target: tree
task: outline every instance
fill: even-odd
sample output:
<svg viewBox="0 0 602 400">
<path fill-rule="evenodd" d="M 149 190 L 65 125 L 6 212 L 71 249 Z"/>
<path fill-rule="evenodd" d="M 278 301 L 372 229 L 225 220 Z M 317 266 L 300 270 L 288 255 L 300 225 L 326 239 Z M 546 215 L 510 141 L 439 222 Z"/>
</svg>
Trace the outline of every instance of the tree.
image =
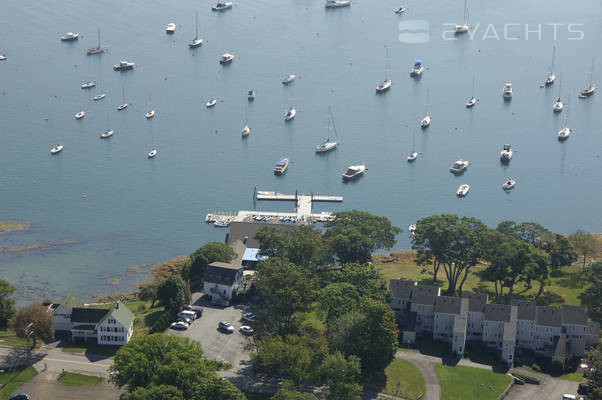
<svg viewBox="0 0 602 400">
<path fill-rule="evenodd" d="M 328 247 L 321 232 L 312 226 L 306 225 L 297 228 L 286 234 L 281 231 L 269 226 L 259 231 L 255 237 L 260 242 L 260 255 L 270 257 L 278 257 L 283 258 L 297 265 L 312 269 L 329 261 Z"/>
<path fill-rule="evenodd" d="M 388 304 L 391 299 L 391 294 L 388 288 L 387 283 L 382 277 L 376 268 L 372 265 L 352 263 L 346 264 L 343 268 L 336 270 L 330 272 L 330 281 L 335 282 L 345 282 L 353 285 L 361 296 L 366 296 L 383 302 Z"/>
<path fill-rule="evenodd" d="M 157 284 L 153 283 L 149 284 L 144 284 L 140 285 L 138 295 L 139 299 L 143 301 L 152 301 L 151 308 L 153 308 L 157 299 Z"/>
<path fill-rule="evenodd" d="M 368 298 L 364 297 L 356 310 L 340 316 L 329 325 L 329 340 L 333 349 L 338 350 L 347 356 L 355 355 L 361 359 L 361 370 L 365 374 L 383 370 L 393 359 L 397 346 L 398 333 L 393 312 L 387 304 Z"/>
<path fill-rule="evenodd" d="M 126 393 L 122 395 L 121 400 L 179 400 L 183 398 L 183 395 L 181 391 L 175 387 L 166 385 L 160 385 L 158 386 L 152 386 L 148 389 L 143 387 L 139 387 L 130 393 Z"/>
<path fill-rule="evenodd" d="M 591 234 L 582 230 L 578 230 L 569 236 L 570 241 L 574 247 L 579 253 L 583 258 L 583 263 L 582 265 L 584 272 L 588 255 L 589 256 L 595 252 L 598 246 L 598 243 L 594 235 Z"/>
<path fill-rule="evenodd" d="M 326 311 L 327 316 L 327 320 L 331 320 L 343 314 L 345 314 L 357 308 L 360 297 L 359 292 L 355 286 L 350 283 L 344 282 L 336 282 L 328 285 L 321 290 L 319 296 L 319 300 L 320 308 Z"/>
<path fill-rule="evenodd" d="M 172 275 L 160 281 L 157 286 L 157 297 L 167 311 L 173 314 L 177 313 L 187 303 L 188 291 L 185 283 L 180 276 Z"/>
<path fill-rule="evenodd" d="M 517 224 L 513 221 L 504 221 L 498 224 L 497 230 L 500 232 L 519 240 L 529 243 L 537 248 L 544 248 L 547 242 L 549 242 L 553 236 L 552 232 L 536 222 L 525 222 Z"/>
<path fill-rule="evenodd" d="M 281 334 L 285 334 L 293 331 L 293 318 L 296 313 L 308 309 L 314 297 L 314 284 L 307 270 L 280 258 L 272 257 L 260 264 L 255 275 L 258 304 L 257 313 L 259 325 L 264 332 L 277 332 Z"/>
<path fill-rule="evenodd" d="M 326 357 L 320 368 L 322 375 L 326 380 L 328 387 L 328 393 L 326 398 L 329 400 L 359 400 L 363 388 L 357 382 L 361 375 L 360 359 L 353 355 L 345 359 L 344 355 L 340 352 L 336 352 Z"/>
<path fill-rule="evenodd" d="M 339 262 L 343 264 L 350 263 L 357 263 L 364 264 L 369 262 L 373 253 L 377 248 L 373 240 L 368 236 L 361 233 L 360 230 L 354 227 L 346 227 L 338 230 L 336 234 L 328 234 L 328 240 L 331 251 L 337 258 Z"/>
<path fill-rule="evenodd" d="M 587 272 L 587 278 L 590 283 L 578 297 L 583 305 L 588 306 L 588 313 L 591 319 L 602 323 L 602 262 L 595 262 Z"/>
<path fill-rule="evenodd" d="M 319 400 L 313 394 L 294 391 L 289 388 L 285 388 L 283 387 L 277 391 L 275 395 L 271 397 L 271 400 Z"/>
<path fill-rule="evenodd" d="M 10 297 L 14 292 L 15 288 L 6 281 L 1 279 L 0 280 L 0 328 L 6 328 L 9 322 L 15 313 L 14 300 Z"/>
<path fill-rule="evenodd" d="M 419 220 L 416 224 L 416 229 L 412 238 L 412 249 L 417 250 L 417 256 L 416 263 L 421 266 L 431 264 L 433 269 L 433 279 L 436 283 L 438 277 L 438 273 L 441 265 L 447 263 L 449 264 L 448 257 L 451 252 L 452 245 L 454 237 L 453 231 L 459 223 L 459 219 L 457 215 L 445 214 L 433 215 Z"/>
<path fill-rule="evenodd" d="M 182 268 L 182 276 L 186 279 L 193 279 L 203 275 L 208 265 L 214 262 L 222 262 L 229 263 L 236 257 L 236 253 L 231 248 L 225 244 L 220 242 L 208 242 L 199 248 L 189 256 L 187 261 Z"/>
<path fill-rule="evenodd" d="M 589 369 L 585 372 L 584 377 L 586 378 L 591 390 L 588 394 L 587 399 L 596 400 L 602 399 L 602 352 L 599 345 L 597 348 L 591 351 L 587 352 L 588 362 Z"/>
<path fill-rule="evenodd" d="M 578 260 L 578 256 L 570 240 L 566 236 L 558 234 L 554 234 L 552 239 L 545 244 L 544 250 L 550 257 L 551 269 L 557 269 L 563 266 L 571 265 L 573 263 Z"/>
<path fill-rule="evenodd" d="M 46 342 L 54 340 L 54 332 L 52 318 L 52 314 L 46 311 L 48 309 L 40 304 L 31 304 L 31 305 L 18 309 L 10 322 L 10 327 L 18 337 L 28 339 L 33 338 L 32 349 L 36 347 L 37 338 Z"/>
</svg>

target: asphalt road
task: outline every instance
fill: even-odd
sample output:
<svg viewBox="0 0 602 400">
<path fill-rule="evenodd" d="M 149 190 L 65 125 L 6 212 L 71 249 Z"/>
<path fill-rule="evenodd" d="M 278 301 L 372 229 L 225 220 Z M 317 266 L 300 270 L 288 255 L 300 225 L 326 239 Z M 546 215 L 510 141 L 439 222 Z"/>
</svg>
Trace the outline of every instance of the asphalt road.
<svg viewBox="0 0 602 400">
<path fill-rule="evenodd" d="M 100 356 L 88 357 L 82 355 L 66 353 L 56 349 L 40 350 L 29 352 L 16 348 L 0 347 L 0 362 L 4 368 L 16 365 L 33 365 L 38 371 L 47 370 L 53 372 L 69 371 L 86 373 L 101 376 L 106 376 L 108 368 L 112 363 L 112 359 Z"/>
</svg>

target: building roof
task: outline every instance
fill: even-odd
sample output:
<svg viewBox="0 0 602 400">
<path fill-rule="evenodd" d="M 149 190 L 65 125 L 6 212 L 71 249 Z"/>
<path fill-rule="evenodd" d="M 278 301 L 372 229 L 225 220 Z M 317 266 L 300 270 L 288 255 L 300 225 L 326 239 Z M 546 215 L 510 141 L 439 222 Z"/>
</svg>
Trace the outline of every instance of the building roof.
<svg viewBox="0 0 602 400">
<path fill-rule="evenodd" d="M 107 309 L 90 308 L 78 307 L 74 307 L 71 312 L 71 322 L 77 324 L 96 324 L 103 319 L 109 310 Z"/>
<path fill-rule="evenodd" d="M 411 281 L 403 279 L 390 279 L 389 284 L 389 288 L 392 293 L 393 298 L 398 299 L 410 299 L 412 290 L 417 284 L 415 281 Z"/>
<path fill-rule="evenodd" d="M 552 327 L 560 327 L 562 324 L 562 317 L 560 308 L 556 307 L 544 306 L 538 306 L 536 314 L 536 325 Z"/>
<path fill-rule="evenodd" d="M 220 284 L 225 285 L 233 285 L 236 275 L 238 271 L 244 268 L 240 265 L 236 265 L 227 263 L 219 262 L 215 262 L 208 265 L 204 277 L 205 282 Z"/>
<path fill-rule="evenodd" d="M 435 303 L 435 299 L 440 293 L 440 288 L 436 286 L 417 285 L 413 288 L 411 296 L 411 300 L 413 304 L 432 305 Z"/>
<path fill-rule="evenodd" d="M 506 322 L 510 322 L 511 318 L 511 312 L 512 308 L 510 305 L 496 304 L 487 304 L 485 307 L 485 314 L 484 319 L 489 321 Z"/>
<path fill-rule="evenodd" d="M 562 325 L 576 325 L 587 326 L 588 321 L 587 312 L 587 308 L 582 306 L 561 305 Z"/>
<path fill-rule="evenodd" d="M 254 262 L 261 261 L 265 260 L 267 258 L 264 256 L 259 256 L 258 254 L 260 250 L 261 249 L 255 248 L 246 248 L 244 251 L 242 258 L 242 261 L 250 261 Z"/>
<path fill-rule="evenodd" d="M 537 307 L 535 302 L 523 300 L 512 300 L 512 305 L 516 305 L 518 309 L 518 319 L 523 320 L 535 321 L 536 317 L 536 311 Z"/>
<path fill-rule="evenodd" d="M 476 293 L 472 292 L 464 291 L 462 293 L 462 297 L 469 299 L 469 312 L 484 312 L 485 305 L 487 304 L 488 298 L 487 294 Z"/>
<path fill-rule="evenodd" d="M 57 307 L 51 307 L 55 310 L 62 306 L 69 310 L 70 311 L 75 307 L 83 307 L 84 303 L 78 298 L 74 295 L 70 293 L 65 296 L 65 297 L 60 303 L 55 306 Z"/>
<path fill-rule="evenodd" d="M 134 319 L 134 314 L 130 311 L 128 307 L 118 301 L 118 302 L 114 303 L 110 310 L 107 312 L 101 321 L 99 321 L 99 324 L 103 322 L 108 318 L 113 318 L 119 322 L 123 327 L 127 329 L 132 323 Z"/>
<path fill-rule="evenodd" d="M 455 314 L 460 315 L 461 311 L 462 299 L 457 297 L 443 296 L 439 296 L 435 298 L 435 306 L 434 310 L 436 313 Z"/>
<path fill-rule="evenodd" d="M 248 248 L 260 248 L 259 242 L 255 239 L 255 235 L 263 228 L 272 227 L 284 233 L 290 233 L 295 229 L 295 225 L 281 224 L 270 224 L 250 222 L 232 222 L 230 225 L 229 232 L 226 237 L 226 244 L 231 247 L 238 239 Z"/>
</svg>

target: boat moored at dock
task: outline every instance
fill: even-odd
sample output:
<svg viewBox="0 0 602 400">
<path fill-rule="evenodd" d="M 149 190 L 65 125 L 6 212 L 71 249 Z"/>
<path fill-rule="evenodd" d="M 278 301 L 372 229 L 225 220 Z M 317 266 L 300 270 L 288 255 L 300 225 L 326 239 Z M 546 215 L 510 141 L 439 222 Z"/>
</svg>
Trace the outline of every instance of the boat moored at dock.
<svg viewBox="0 0 602 400">
<path fill-rule="evenodd" d="M 287 158 L 283 158 L 277 163 L 274 169 L 274 175 L 280 176 L 285 174 L 289 166 L 289 159 Z"/>
</svg>

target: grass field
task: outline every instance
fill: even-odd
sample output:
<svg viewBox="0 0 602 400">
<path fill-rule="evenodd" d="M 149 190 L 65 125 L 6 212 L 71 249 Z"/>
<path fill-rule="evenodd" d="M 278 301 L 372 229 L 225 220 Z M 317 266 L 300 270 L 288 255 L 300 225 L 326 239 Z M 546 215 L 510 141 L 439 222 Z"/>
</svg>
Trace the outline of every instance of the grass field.
<svg viewBox="0 0 602 400">
<path fill-rule="evenodd" d="M 454 366 L 436 365 L 436 371 L 439 376 L 441 387 L 441 400 L 463 400 L 468 399 L 491 400 L 496 400 L 512 381 L 511 377 L 505 374 L 496 373 L 492 371 L 488 370 L 462 366 Z"/>
<path fill-rule="evenodd" d="M 28 343 L 28 341 L 24 339 L 18 338 L 12 330 L 0 330 L 0 345 L 10 346 L 15 347 L 22 347 L 31 346 L 31 342 Z M 40 347 L 42 343 L 38 339 L 36 347 Z"/>
<path fill-rule="evenodd" d="M 407 361 L 396 359 L 385 369 L 386 379 L 386 386 L 380 391 L 383 393 L 407 399 L 415 399 L 419 396 L 423 396 L 425 392 L 425 385 L 422 375 L 416 367 Z"/>
<path fill-rule="evenodd" d="M 0 375 L 0 385 L 4 385 L 0 392 L 0 400 L 7 400 L 10 395 L 17 392 L 18 388 L 36 376 L 37 374 L 36 370 L 32 367 L 27 367 L 21 368 L 11 372 L 6 372 Z"/>
<path fill-rule="evenodd" d="M 448 288 L 444 270 L 440 269 L 437 282 L 433 281 L 433 275 L 432 268 L 418 266 L 413 262 L 414 252 L 395 253 L 394 262 L 383 263 L 383 257 L 375 257 L 374 264 L 378 271 L 387 281 L 392 278 L 403 278 L 416 281 L 420 284 L 441 286 L 442 290 Z M 574 266 L 562 267 L 560 276 L 553 276 L 544 290 L 548 293 L 539 299 L 546 305 L 557 305 L 561 304 L 580 305 L 578 295 L 583 291 L 587 284 L 581 273 L 581 268 Z M 487 266 L 475 266 L 471 271 L 464 285 L 464 290 L 484 290 L 489 291 L 491 302 L 495 293 L 493 283 L 481 281 L 479 275 Z M 536 295 L 538 287 L 525 292 L 521 296 L 528 298 Z M 522 292 L 524 287 L 521 283 L 515 286 L 515 294 Z"/>
<path fill-rule="evenodd" d="M 64 372 L 59 375 L 58 381 L 67 386 L 80 387 L 94 386 L 102 382 L 102 378 L 95 376 L 84 375 L 80 374 L 67 372 Z"/>
</svg>

